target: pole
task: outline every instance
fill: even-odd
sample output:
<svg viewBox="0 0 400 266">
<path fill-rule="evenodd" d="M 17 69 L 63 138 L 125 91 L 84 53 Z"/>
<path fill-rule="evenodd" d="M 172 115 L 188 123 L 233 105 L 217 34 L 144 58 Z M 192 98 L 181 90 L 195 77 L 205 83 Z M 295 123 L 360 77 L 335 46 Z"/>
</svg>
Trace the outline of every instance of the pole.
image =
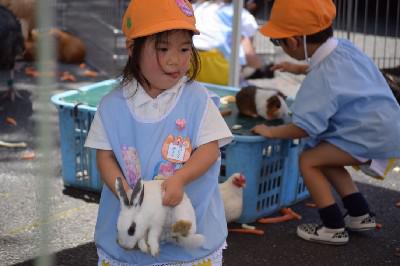
<svg viewBox="0 0 400 266">
<path fill-rule="evenodd" d="M 241 15 L 243 7 L 243 0 L 233 0 L 234 7 L 233 26 L 232 41 L 232 45 L 231 50 L 232 50 L 230 59 L 229 84 L 231 86 L 239 87 L 240 71 L 241 67 L 239 63 L 239 52 L 241 36 Z"/>
</svg>

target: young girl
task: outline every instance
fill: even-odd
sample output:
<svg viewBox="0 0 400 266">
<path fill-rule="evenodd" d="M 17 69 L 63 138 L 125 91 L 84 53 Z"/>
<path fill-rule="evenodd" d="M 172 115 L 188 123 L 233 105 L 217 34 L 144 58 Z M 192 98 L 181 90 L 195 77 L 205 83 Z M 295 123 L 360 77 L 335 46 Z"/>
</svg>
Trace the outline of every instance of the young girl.
<svg viewBox="0 0 400 266">
<path fill-rule="evenodd" d="M 370 230 L 376 228 L 375 217 L 370 211 L 367 202 L 357 188 L 345 166 L 367 165 L 375 176 L 384 177 L 393 165 L 394 159 L 400 158 L 400 108 L 381 73 L 370 59 L 347 40 L 339 40 L 333 37 L 332 23 L 337 11 L 332 0 L 313 0 L 305 1 L 275 0 L 270 19 L 259 31 L 270 38 L 273 43 L 280 46 L 287 54 L 296 59 L 309 61 L 309 67 L 301 68 L 293 72 L 303 73 L 307 71 L 307 75 L 302 83 L 292 107 L 293 119 L 291 124 L 274 127 L 259 125 L 254 128 L 254 132 L 269 138 L 305 138 L 305 150 L 300 157 L 300 168 L 306 185 L 319 210 L 322 225 L 314 224 L 304 224 L 297 227 L 297 235 L 305 240 L 337 245 L 346 244 L 349 238 L 346 228 L 353 231 Z M 331 185 L 341 197 L 347 213 L 344 217 L 332 194 Z"/>
<path fill-rule="evenodd" d="M 127 39 L 129 58 L 124 70 L 121 87 L 115 89 L 103 98 L 94 119 L 85 146 L 97 149 L 97 165 L 105 185 L 102 192 L 95 234 L 95 240 L 98 251 L 100 265 L 222 265 L 222 249 L 224 248 L 227 231 L 223 205 L 218 189 L 218 179 L 220 168 L 220 147 L 230 142 L 232 138 L 230 131 L 206 89 L 198 83 L 192 81 L 198 71 L 199 61 L 192 42 L 192 35 L 198 33 L 192 8 L 188 1 L 178 0 L 135 0 L 130 2 L 123 18 L 123 31 Z M 162 176 L 166 179 L 163 184 L 164 193 L 163 204 L 172 207 L 181 202 L 184 190 L 191 200 L 196 212 L 197 224 L 197 233 L 205 235 L 205 241 L 202 247 L 195 249 L 184 249 L 170 243 L 161 243 L 159 256 L 154 257 L 136 250 L 125 250 L 116 243 L 116 223 L 120 208 L 113 184 L 117 176 L 124 176 L 124 186 L 126 191 L 135 184 L 138 179 L 150 180 L 157 176 Z"/>
</svg>

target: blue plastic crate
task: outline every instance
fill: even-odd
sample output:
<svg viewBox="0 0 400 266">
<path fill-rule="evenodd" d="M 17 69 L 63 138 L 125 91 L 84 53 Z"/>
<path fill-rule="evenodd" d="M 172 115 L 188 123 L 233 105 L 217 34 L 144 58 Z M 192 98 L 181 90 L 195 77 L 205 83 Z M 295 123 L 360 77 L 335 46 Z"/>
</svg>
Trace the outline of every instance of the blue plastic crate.
<svg viewBox="0 0 400 266">
<path fill-rule="evenodd" d="M 232 173 L 240 172 L 246 176 L 247 184 L 244 190 L 243 207 L 243 213 L 238 221 L 245 223 L 253 222 L 259 218 L 267 216 L 282 208 L 293 204 L 309 196 L 299 172 L 298 163 L 298 156 L 302 146 L 294 141 L 286 140 L 273 140 L 258 136 L 234 135 L 234 141 L 222 149 L 222 162 L 219 182 L 225 181 Z M 91 90 L 101 90 L 104 94 L 117 84 L 115 80 L 109 80 L 83 87 L 78 91 L 65 92 L 52 97 L 52 102 L 57 106 L 59 113 L 62 162 L 62 174 L 65 185 L 99 192 L 103 186 L 97 170 L 94 150 L 83 147 L 90 125 L 97 107 L 90 106 L 84 101 L 74 100 L 69 102 L 65 100 L 83 92 Z M 204 84 L 209 90 L 221 96 L 236 94 L 237 88 L 208 84 Z"/>
<path fill-rule="evenodd" d="M 97 192 L 102 190 L 102 182 L 97 170 L 95 154 L 95 150 L 83 147 L 92 121 L 97 108 L 89 105 L 83 102 L 66 101 L 67 98 L 89 90 L 103 88 L 112 88 L 115 84 L 115 80 L 107 80 L 95 84 L 83 87 L 79 90 L 75 90 L 69 91 L 55 95 L 50 100 L 57 106 L 59 118 L 59 125 L 61 146 L 62 168 L 62 173 L 64 185 Z"/>
</svg>

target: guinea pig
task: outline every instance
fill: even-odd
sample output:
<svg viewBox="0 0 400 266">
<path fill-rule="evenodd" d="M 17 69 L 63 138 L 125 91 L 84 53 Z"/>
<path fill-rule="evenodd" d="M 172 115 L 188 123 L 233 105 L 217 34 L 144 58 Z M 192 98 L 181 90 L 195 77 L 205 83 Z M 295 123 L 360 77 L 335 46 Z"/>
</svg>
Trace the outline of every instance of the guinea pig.
<svg viewBox="0 0 400 266">
<path fill-rule="evenodd" d="M 277 90 L 271 89 L 263 89 L 256 86 L 251 85 L 242 88 L 236 95 L 236 104 L 240 113 L 247 116 L 254 117 L 260 116 L 267 120 L 277 119 L 281 119 L 288 115 L 289 108 L 288 107 L 285 100 L 286 96 Z"/>
</svg>

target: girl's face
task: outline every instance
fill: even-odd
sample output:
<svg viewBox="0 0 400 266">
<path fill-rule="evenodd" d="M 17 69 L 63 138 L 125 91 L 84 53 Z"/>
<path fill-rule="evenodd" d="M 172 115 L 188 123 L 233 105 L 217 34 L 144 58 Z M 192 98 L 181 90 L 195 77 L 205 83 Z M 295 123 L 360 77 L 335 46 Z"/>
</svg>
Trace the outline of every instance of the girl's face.
<svg viewBox="0 0 400 266">
<path fill-rule="evenodd" d="M 192 39 L 189 33 L 183 30 L 175 30 L 165 35 L 156 46 L 156 39 L 151 37 L 146 40 L 142 52 L 143 52 L 139 63 L 140 65 L 141 72 L 148 81 L 150 86 L 143 84 L 147 93 L 154 98 L 158 96 L 159 94 L 175 85 L 189 70 L 192 51 Z"/>
</svg>

